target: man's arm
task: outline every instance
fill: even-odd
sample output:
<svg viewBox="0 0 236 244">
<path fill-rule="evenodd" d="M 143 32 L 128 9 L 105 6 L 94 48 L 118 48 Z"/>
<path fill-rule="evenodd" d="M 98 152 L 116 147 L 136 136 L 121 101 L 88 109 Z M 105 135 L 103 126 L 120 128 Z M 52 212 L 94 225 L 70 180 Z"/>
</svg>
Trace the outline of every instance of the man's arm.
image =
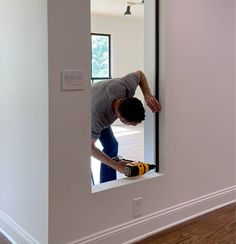
<svg viewBox="0 0 236 244">
<path fill-rule="evenodd" d="M 147 79 L 145 75 L 142 71 L 136 71 L 137 76 L 140 78 L 139 85 L 141 89 L 146 103 L 152 111 L 153 112 L 159 112 L 160 110 L 160 105 L 156 98 L 153 96 L 149 87 Z"/>
<path fill-rule="evenodd" d="M 115 170 L 121 172 L 119 173 L 124 173 L 124 167 L 127 162 L 123 162 L 121 161 L 117 162 L 113 160 L 104 153 L 99 149 L 95 146 L 96 139 L 92 139 L 91 144 L 91 150 L 92 156 L 96 158 L 98 160 L 109 166 Z"/>
</svg>

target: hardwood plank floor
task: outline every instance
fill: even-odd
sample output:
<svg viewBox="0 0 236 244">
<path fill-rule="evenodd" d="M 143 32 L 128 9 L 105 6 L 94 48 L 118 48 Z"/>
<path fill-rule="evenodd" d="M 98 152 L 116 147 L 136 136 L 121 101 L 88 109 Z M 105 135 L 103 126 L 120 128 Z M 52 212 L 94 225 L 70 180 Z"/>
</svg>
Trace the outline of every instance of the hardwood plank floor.
<svg viewBox="0 0 236 244">
<path fill-rule="evenodd" d="M 0 244 L 11 244 L 11 242 L 6 238 L 5 237 L 0 231 Z"/>
<path fill-rule="evenodd" d="M 139 244 L 236 244 L 236 204 L 232 204 L 216 210 L 206 214 L 198 217 L 157 234 L 140 241 L 134 243 Z M 4 236 L 0 233 L 0 244 L 12 244 Z"/>
<path fill-rule="evenodd" d="M 134 243 L 139 244 L 236 244 L 236 204 L 232 204 L 225 207 L 216 210 L 188 221 L 177 226 L 164 231 L 140 241 Z"/>
</svg>

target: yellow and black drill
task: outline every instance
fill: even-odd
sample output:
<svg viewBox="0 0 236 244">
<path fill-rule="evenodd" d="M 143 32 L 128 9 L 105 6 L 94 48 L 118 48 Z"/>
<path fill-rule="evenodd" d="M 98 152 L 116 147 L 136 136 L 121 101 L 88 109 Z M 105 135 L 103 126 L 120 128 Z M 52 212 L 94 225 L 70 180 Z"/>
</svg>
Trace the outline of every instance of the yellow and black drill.
<svg viewBox="0 0 236 244">
<path fill-rule="evenodd" d="M 125 165 L 124 172 L 125 176 L 129 177 L 145 175 L 144 174 L 151 170 L 156 168 L 157 166 L 153 164 L 151 164 L 145 163 L 140 161 L 136 162 L 132 160 L 124 159 L 121 157 L 115 157 L 114 160 L 117 161 L 123 160 L 129 162 Z"/>
<path fill-rule="evenodd" d="M 153 169 L 156 168 L 156 165 L 146 163 L 142 162 L 138 161 L 140 162 L 132 162 L 128 163 L 125 165 L 124 174 L 129 177 L 144 175 L 144 174 Z"/>
</svg>

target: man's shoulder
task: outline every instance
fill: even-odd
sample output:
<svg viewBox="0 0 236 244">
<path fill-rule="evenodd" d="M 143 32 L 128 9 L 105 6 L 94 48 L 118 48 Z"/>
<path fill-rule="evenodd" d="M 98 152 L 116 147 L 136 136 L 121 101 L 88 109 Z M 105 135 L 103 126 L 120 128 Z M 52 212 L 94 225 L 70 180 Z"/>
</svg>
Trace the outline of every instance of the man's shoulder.
<svg viewBox="0 0 236 244">
<path fill-rule="evenodd" d="M 139 74 L 137 72 L 133 72 L 131 73 L 130 73 L 120 78 L 122 80 L 120 81 L 133 82 L 137 82 L 138 83 L 140 78 Z"/>
</svg>

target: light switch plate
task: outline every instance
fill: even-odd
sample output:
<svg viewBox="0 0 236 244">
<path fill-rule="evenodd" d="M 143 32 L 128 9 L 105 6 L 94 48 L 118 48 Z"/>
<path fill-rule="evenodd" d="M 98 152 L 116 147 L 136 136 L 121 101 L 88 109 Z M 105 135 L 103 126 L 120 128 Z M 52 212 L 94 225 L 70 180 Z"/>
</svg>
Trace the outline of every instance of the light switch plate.
<svg viewBox="0 0 236 244">
<path fill-rule="evenodd" d="M 61 87 L 62 91 L 77 90 L 84 90 L 84 88 L 83 81 L 84 83 L 83 74 L 83 70 L 62 70 L 61 73 Z"/>
</svg>

